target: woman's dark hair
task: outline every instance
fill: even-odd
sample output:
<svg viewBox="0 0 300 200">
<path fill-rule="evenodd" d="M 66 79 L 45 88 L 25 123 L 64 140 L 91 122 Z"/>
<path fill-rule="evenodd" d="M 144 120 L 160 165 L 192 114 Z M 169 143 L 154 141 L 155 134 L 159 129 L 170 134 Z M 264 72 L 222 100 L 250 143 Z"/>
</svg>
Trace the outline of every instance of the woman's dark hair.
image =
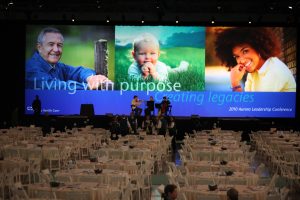
<svg viewBox="0 0 300 200">
<path fill-rule="evenodd" d="M 215 49 L 216 55 L 221 61 L 225 66 L 230 67 L 237 65 L 236 59 L 233 56 L 232 51 L 235 46 L 243 44 L 248 44 L 259 53 L 262 58 L 266 60 L 270 57 L 278 57 L 281 53 L 281 42 L 279 38 L 270 28 L 262 27 L 236 27 L 232 28 L 226 28 L 221 31 L 217 32 L 217 37 L 215 43 Z"/>
<path fill-rule="evenodd" d="M 177 190 L 177 186 L 173 184 L 169 184 L 165 186 L 164 191 L 163 197 L 166 199 L 167 198 L 169 193 L 173 193 L 176 188 Z"/>
<path fill-rule="evenodd" d="M 229 200 L 238 200 L 238 191 L 234 188 L 230 188 L 227 192 L 227 196 Z"/>
</svg>

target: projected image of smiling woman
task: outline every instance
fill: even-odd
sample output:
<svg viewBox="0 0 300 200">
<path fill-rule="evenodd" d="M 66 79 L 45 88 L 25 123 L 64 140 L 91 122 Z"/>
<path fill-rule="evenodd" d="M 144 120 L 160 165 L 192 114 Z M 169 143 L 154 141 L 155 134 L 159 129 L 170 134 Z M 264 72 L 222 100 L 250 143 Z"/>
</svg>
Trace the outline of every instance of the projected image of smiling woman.
<svg viewBox="0 0 300 200">
<path fill-rule="evenodd" d="M 223 64 L 230 68 L 230 76 L 231 86 L 233 91 L 246 91 L 279 92 L 296 92 L 296 82 L 289 68 L 278 57 L 281 53 L 281 44 L 280 40 L 270 28 L 251 28 L 226 28 L 222 31 L 218 33 L 215 43 L 215 48 L 216 54 Z M 241 83 L 243 76 L 248 72 L 244 88 L 242 87 Z"/>
</svg>

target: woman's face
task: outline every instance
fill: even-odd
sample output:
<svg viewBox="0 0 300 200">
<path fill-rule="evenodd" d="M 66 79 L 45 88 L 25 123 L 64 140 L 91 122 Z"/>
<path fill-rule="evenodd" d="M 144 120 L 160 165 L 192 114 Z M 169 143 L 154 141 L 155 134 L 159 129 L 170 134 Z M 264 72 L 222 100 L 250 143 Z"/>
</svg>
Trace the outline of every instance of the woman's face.
<svg viewBox="0 0 300 200">
<path fill-rule="evenodd" d="M 255 71 L 260 69 L 263 64 L 264 64 L 265 60 L 261 58 L 261 57 L 257 51 L 249 45 L 247 44 L 242 44 L 234 47 L 232 51 L 233 55 L 236 60 L 236 61 L 241 67 L 245 67 L 247 72 L 249 72 L 251 73 Z"/>
</svg>

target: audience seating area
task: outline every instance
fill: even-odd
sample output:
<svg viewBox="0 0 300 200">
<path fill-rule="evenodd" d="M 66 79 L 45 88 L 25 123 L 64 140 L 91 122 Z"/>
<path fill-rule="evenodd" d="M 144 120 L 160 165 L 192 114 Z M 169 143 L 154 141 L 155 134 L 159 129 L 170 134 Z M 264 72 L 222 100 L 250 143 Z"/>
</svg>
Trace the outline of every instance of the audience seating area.
<svg viewBox="0 0 300 200">
<path fill-rule="evenodd" d="M 127 135 L 111 141 L 110 132 L 102 128 L 87 127 L 67 129 L 63 132 L 57 132 L 43 137 L 41 127 L 27 127 L 23 126 L 0 130 L 0 199 L 68 199 L 149 200 L 161 199 L 161 193 L 157 193 L 160 184 L 176 184 L 178 189 L 178 200 L 226 200 L 226 191 L 233 187 L 239 191 L 239 200 L 282 200 L 296 198 L 300 187 L 300 133 L 291 131 L 279 131 L 272 129 L 268 131 L 260 131 L 249 133 L 251 141 L 241 141 L 241 132 L 216 129 L 196 131 L 192 134 L 185 134 L 183 141 L 177 141 L 177 149 L 172 151 L 172 141 L 173 137 L 160 135 L 155 131 L 153 135 L 146 135 L 145 131 L 139 130 L 137 135 Z M 162 182 L 154 181 L 155 177 L 161 177 Z"/>
</svg>

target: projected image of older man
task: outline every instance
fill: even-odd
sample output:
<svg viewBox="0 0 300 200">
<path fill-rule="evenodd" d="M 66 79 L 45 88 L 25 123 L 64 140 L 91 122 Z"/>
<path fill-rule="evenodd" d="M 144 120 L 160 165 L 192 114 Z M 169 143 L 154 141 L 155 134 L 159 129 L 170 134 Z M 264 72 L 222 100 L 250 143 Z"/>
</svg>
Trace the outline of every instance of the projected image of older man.
<svg viewBox="0 0 300 200">
<path fill-rule="evenodd" d="M 88 89 L 92 90 L 94 89 L 98 89 L 101 83 L 110 82 L 108 78 L 102 75 L 95 75 L 95 71 L 81 66 L 79 67 L 75 67 L 59 62 L 62 56 L 64 39 L 63 36 L 59 30 L 51 27 L 47 27 L 42 30 L 39 35 L 37 41 L 37 49 L 34 53 L 32 57 L 27 61 L 26 66 L 26 89 L 47 90 L 72 90 L 75 88 L 79 90 Z"/>
</svg>

